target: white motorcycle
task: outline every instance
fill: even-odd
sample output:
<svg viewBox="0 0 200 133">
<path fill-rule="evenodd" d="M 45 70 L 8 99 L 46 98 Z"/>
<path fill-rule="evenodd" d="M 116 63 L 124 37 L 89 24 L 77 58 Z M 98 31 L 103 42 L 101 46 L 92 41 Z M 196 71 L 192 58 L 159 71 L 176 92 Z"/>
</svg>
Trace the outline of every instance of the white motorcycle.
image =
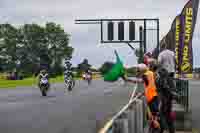
<svg viewBox="0 0 200 133">
<path fill-rule="evenodd" d="M 46 96 L 49 89 L 49 82 L 47 78 L 46 77 L 42 77 L 40 80 L 40 90 L 42 94 L 42 96 Z"/>
<path fill-rule="evenodd" d="M 72 90 L 75 85 L 75 81 L 71 75 L 65 78 L 65 85 L 68 91 L 72 91 Z"/>
</svg>

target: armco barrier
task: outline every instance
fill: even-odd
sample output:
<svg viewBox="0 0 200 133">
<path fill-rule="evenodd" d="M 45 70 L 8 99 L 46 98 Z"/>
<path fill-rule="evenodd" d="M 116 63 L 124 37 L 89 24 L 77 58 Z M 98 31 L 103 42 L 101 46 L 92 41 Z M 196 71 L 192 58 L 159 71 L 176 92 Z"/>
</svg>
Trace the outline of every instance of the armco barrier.
<svg viewBox="0 0 200 133">
<path fill-rule="evenodd" d="M 147 128 L 146 112 L 145 108 L 146 108 L 145 100 L 144 98 L 140 99 L 137 98 L 139 97 L 134 97 L 133 99 L 132 97 L 128 104 L 125 105 L 111 120 L 107 122 L 103 128 L 98 132 L 101 133 L 144 133 L 146 126 Z M 133 91 L 133 95 L 135 92 L 136 91 Z"/>
<path fill-rule="evenodd" d="M 105 125 L 99 132 L 100 133 L 145 133 L 148 126 L 146 116 L 146 103 L 144 98 L 140 99 L 137 98 L 139 97 L 134 97 L 133 99 L 134 94 L 138 88 L 138 85 L 137 85 L 132 94 L 131 100 L 130 100 L 128 104 L 127 104 L 108 122 Z M 183 105 L 185 111 L 183 112 L 187 112 L 190 110 L 189 101 L 189 81 L 184 79 L 175 79 L 176 89 L 180 95 L 179 94 L 178 100 L 178 104 Z M 183 117 L 185 116 L 180 116 Z"/>
<path fill-rule="evenodd" d="M 144 101 L 140 99 L 137 99 L 128 104 L 112 119 L 107 123 L 103 129 L 101 129 L 99 133 L 144 133 L 144 132 L 146 126 L 146 122 L 144 122 L 145 118 L 146 118 L 145 115 Z"/>
</svg>

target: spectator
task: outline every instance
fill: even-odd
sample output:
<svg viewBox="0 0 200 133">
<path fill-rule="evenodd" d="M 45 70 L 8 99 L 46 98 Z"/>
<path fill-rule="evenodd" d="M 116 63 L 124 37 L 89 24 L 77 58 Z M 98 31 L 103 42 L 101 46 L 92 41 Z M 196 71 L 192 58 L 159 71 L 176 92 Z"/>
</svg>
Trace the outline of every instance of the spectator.
<svg viewBox="0 0 200 133">
<path fill-rule="evenodd" d="M 173 112 L 172 111 L 172 101 L 174 96 L 173 91 L 174 88 L 171 88 L 171 80 L 173 79 L 169 78 L 168 79 L 169 75 L 166 69 L 162 68 L 158 70 L 157 71 L 159 77 L 157 77 L 156 82 L 156 86 L 158 89 L 159 95 L 161 102 L 160 110 L 161 122 L 161 133 L 163 133 L 165 129 L 169 128 L 169 133 L 175 133 L 174 120 L 175 119 L 171 117 Z"/>
<path fill-rule="evenodd" d="M 161 68 L 159 68 L 158 73 L 159 73 L 159 77 L 157 81 L 157 87 L 160 91 L 161 99 L 161 112 L 162 120 L 165 120 L 165 122 L 167 125 L 168 126 L 163 126 L 162 131 L 163 132 L 166 127 L 168 127 L 170 133 L 175 133 L 174 121 L 171 116 L 172 112 L 172 103 L 174 95 L 173 90 L 174 92 L 175 86 L 173 80 L 175 72 L 175 56 L 174 52 L 168 49 L 164 49 L 159 55 L 158 58 L 158 62 Z M 164 125 L 163 123 L 162 125 Z"/>
<path fill-rule="evenodd" d="M 173 85 L 173 79 L 169 77 L 168 71 L 164 68 L 160 68 L 157 62 L 156 61 L 152 61 L 150 64 L 150 70 L 154 72 L 155 76 L 156 86 L 159 96 L 159 100 L 161 103 L 160 109 L 161 125 L 161 133 L 163 133 L 165 129 L 167 129 L 168 128 L 170 133 L 174 133 L 175 132 L 174 121 L 175 118 L 174 117 L 172 118 L 173 111 L 172 110 L 172 101 L 175 95 L 176 94 L 172 91 L 176 91 L 173 89 L 175 89 Z"/>
<path fill-rule="evenodd" d="M 155 83 L 154 73 L 150 70 L 149 69 L 145 64 L 138 64 L 137 68 L 140 73 L 141 78 L 137 79 L 124 79 L 129 82 L 135 83 L 139 82 L 140 83 L 144 83 L 144 91 L 143 93 L 139 93 L 138 95 L 139 97 L 143 95 L 146 97 L 147 103 L 149 109 L 148 112 L 148 116 L 150 120 L 152 117 L 152 113 L 159 113 L 159 101 L 157 89 Z M 160 128 L 160 125 L 157 120 L 153 120 L 154 126 L 158 128 Z"/>
<path fill-rule="evenodd" d="M 150 69 L 151 67 L 152 62 L 154 64 L 157 62 L 154 58 L 151 52 L 147 52 L 144 56 L 144 64 L 148 66 Z"/>
<path fill-rule="evenodd" d="M 148 66 L 149 65 L 149 61 L 152 57 L 152 54 L 149 52 L 148 52 L 144 54 L 144 64 Z"/>
<path fill-rule="evenodd" d="M 174 77 L 175 71 L 175 55 L 173 51 L 166 49 L 165 49 L 159 54 L 158 59 L 158 63 L 160 64 L 162 68 L 166 69 L 168 72 L 170 77 Z"/>
</svg>

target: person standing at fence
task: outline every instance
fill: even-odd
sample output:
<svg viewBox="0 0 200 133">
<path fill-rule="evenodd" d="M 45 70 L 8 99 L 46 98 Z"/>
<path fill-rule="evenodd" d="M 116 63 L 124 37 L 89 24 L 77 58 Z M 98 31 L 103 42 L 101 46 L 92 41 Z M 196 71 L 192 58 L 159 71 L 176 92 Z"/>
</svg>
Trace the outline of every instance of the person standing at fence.
<svg viewBox="0 0 200 133">
<path fill-rule="evenodd" d="M 137 67 L 139 71 L 141 78 L 142 79 L 138 79 L 132 80 L 134 79 L 127 79 L 125 80 L 133 83 L 141 82 L 139 83 L 144 83 L 144 89 L 145 87 L 144 93 L 140 93 L 139 92 L 138 97 L 140 97 L 144 95 L 147 101 L 148 109 L 149 107 L 148 115 L 149 119 L 152 119 L 152 113 L 158 113 L 159 111 L 159 103 L 158 94 L 155 83 L 154 73 L 150 70 L 149 69 L 145 64 L 139 64 Z M 153 120 L 154 125 L 157 129 L 158 127 L 159 129 L 160 125 L 157 120 Z"/>
<path fill-rule="evenodd" d="M 170 90 L 171 88 L 171 92 L 175 91 L 172 89 L 175 89 L 175 84 L 173 80 L 175 76 L 175 53 L 172 51 L 168 49 L 165 49 L 159 54 L 158 59 L 158 63 L 160 67 L 158 70 L 162 70 L 161 71 L 165 69 L 168 72 L 165 72 L 169 74 L 167 75 L 166 76 L 166 80 L 168 80 L 169 88 Z M 159 77 L 162 78 L 162 77 L 163 76 Z"/>
<path fill-rule="evenodd" d="M 151 52 L 148 52 L 144 54 L 144 64 L 148 66 L 149 68 L 151 64 L 151 63 L 155 61 L 155 58 L 154 60 L 153 56 Z"/>
<path fill-rule="evenodd" d="M 170 133 L 174 133 L 175 132 L 174 121 L 175 117 L 172 117 L 172 101 L 174 97 L 174 93 L 173 92 L 175 88 L 172 88 L 175 86 L 172 86 L 173 79 L 169 76 L 173 76 L 168 73 L 168 72 L 164 67 L 160 67 L 160 66 L 157 61 L 154 61 L 150 63 L 150 70 L 154 72 L 155 76 L 155 78 L 156 86 L 159 97 L 160 105 L 161 105 L 159 109 L 160 111 L 160 117 L 161 133 L 163 133 L 165 129 L 169 128 Z"/>
<path fill-rule="evenodd" d="M 153 55 L 149 52 L 148 52 L 144 54 L 144 65 L 145 63 L 148 67 L 149 61 L 149 60 L 152 56 Z"/>
<path fill-rule="evenodd" d="M 165 68 L 168 72 L 170 77 L 174 78 L 175 72 L 175 53 L 172 51 L 168 49 L 164 49 L 159 55 L 158 58 L 158 62 L 161 66 L 161 67 Z"/>
<path fill-rule="evenodd" d="M 167 70 L 163 68 L 161 68 L 157 70 L 158 76 L 156 80 L 156 85 L 158 89 L 159 95 L 161 102 L 160 110 L 161 122 L 161 133 L 163 133 L 165 129 L 169 128 L 169 133 L 175 133 L 174 120 L 175 119 L 173 115 L 172 108 L 172 101 L 174 96 L 173 91 L 174 88 L 171 88 L 170 83 L 171 78 L 169 78 L 169 75 Z"/>
<path fill-rule="evenodd" d="M 172 102 L 174 97 L 175 85 L 173 79 L 174 79 L 175 71 L 175 56 L 174 52 L 168 49 L 164 49 L 158 56 L 158 64 L 156 72 L 157 76 L 156 81 L 156 85 L 158 90 L 161 103 L 160 109 L 161 123 L 161 133 L 163 133 L 165 129 L 169 129 L 169 133 L 175 133 L 175 129 L 174 124 L 175 116 L 172 117 Z"/>
</svg>

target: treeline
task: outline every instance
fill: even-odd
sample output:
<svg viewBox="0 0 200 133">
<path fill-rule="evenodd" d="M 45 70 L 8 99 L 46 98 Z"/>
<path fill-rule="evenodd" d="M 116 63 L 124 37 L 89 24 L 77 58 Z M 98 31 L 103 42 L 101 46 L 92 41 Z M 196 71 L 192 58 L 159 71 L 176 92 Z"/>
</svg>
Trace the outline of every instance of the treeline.
<svg viewBox="0 0 200 133">
<path fill-rule="evenodd" d="M 26 76 L 34 74 L 38 72 L 41 67 L 45 67 L 49 69 L 53 74 L 57 74 L 62 73 L 62 60 L 67 56 L 71 56 L 73 52 L 73 48 L 69 46 L 69 39 L 70 35 L 64 31 L 64 29 L 59 25 L 52 22 L 48 22 L 43 26 L 36 24 L 25 24 L 20 26 L 16 26 L 9 24 L 0 24 L 0 72 L 11 72 L 16 71 L 21 73 Z"/>
<path fill-rule="evenodd" d="M 196 73 L 200 73 L 200 67 L 196 67 L 198 68 L 194 68 L 193 71 Z"/>
</svg>

